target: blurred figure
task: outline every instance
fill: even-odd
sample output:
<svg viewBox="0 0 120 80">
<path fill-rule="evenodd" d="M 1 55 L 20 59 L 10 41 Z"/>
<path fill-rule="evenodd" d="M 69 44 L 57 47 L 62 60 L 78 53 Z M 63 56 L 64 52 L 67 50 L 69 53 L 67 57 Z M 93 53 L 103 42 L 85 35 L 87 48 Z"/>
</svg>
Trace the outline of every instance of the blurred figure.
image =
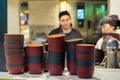
<svg viewBox="0 0 120 80">
<path fill-rule="evenodd" d="M 106 34 L 110 35 L 115 33 L 116 25 L 116 20 L 120 20 L 119 19 L 117 15 L 112 15 L 108 16 L 105 16 L 102 21 L 101 24 L 101 30 L 103 35 L 102 38 L 100 38 L 97 42 L 95 47 L 96 51 L 95 50 L 95 55 L 98 55 L 99 57 L 102 56 L 100 61 L 97 62 L 101 62 L 102 58 L 104 58 L 103 55 L 104 57 L 104 52 L 106 45 L 107 39 L 105 38 L 106 36 L 105 37 Z M 117 40 L 118 42 L 119 45 L 120 43 L 120 41 L 116 38 L 118 37 L 111 37 Z M 105 41 L 105 39 L 106 39 L 106 40 Z"/>
<path fill-rule="evenodd" d="M 65 40 L 67 40 L 77 38 L 81 38 L 82 36 L 80 32 L 72 27 L 71 18 L 71 17 L 68 11 L 63 11 L 59 13 L 59 20 L 60 26 L 56 29 L 52 30 L 49 34 L 49 35 L 54 34 L 65 34 Z"/>
<path fill-rule="evenodd" d="M 71 23 L 71 17 L 68 11 L 63 11 L 59 13 L 59 23 L 60 23 L 60 26 L 59 27 L 53 30 L 49 33 L 49 35 L 52 35 L 52 34 L 65 34 L 65 40 L 75 39 L 75 38 L 82 38 L 82 36 L 80 32 L 72 27 L 72 23 Z M 47 72 L 47 68 L 45 69 L 45 72 Z M 46 63 L 47 59 L 45 60 L 45 63 Z M 48 49 L 46 49 L 46 52 Z M 46 56 L 49 54 L 46 54 Z M 48 45 L 48 44 L 47 44 Z M 48 48 L 48 47 L 47 47 Z M 45 57 L 46 58 L 46 57 Z"/>
<path fill-rule="evenodd" d="M 114 15 L 109 15 L 111 16 L 105 16 L 102 21 L 101 24 L 101 30 L 103 34 L 106 33 L 115 33 L 116 24 L 116 20 L 119 20 L 118 16 Z M 95 48 L 102 50 L 101 49 L 102 45 L 104 37 L 103 39 L 103 37 L 99 39 L 96 44 Z"/>
</svg>

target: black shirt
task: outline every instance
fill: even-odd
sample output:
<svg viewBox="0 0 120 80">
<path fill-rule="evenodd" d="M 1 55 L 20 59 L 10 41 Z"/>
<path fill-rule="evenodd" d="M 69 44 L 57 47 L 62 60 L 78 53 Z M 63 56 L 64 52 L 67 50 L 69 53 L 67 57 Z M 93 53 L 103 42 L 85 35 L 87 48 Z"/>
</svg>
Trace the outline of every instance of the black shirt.
<svg viewBox="0 0 120 80">
<path fill-rule="evenodd" d="M 67 33 L 64 33 L 65 35 L 65 40 L 73 39 L 78 38 L 82 38 L 82 37 L 81 33 L 77 30 L 72 28 L 71 32 Z M 62 31 L 61 27 L 59 27 L 55 29 L 50 32 L 49 35 L 56 34 L 63 34 L 63 31 Z"/>
</svg>

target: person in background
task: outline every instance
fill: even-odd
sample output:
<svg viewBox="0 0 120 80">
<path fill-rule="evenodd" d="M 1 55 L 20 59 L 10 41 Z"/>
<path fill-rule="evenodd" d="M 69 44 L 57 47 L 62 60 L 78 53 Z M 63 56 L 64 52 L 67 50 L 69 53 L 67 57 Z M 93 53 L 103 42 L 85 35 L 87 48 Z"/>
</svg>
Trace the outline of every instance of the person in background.
<svg viewBox="0 0 120 80">
<path fill-rule="evenodd" d="M 116 25 L 116 21 L 119 20 L 118 16 L 116 15 L 108 15 L 110 16 L 105 16 L 102 21 L 101 24 L 101 30 L 103 34 L 115 33 Z M 104 40 L 104 36 L 100 38 L 97 42 L 95 46 L 95 55 L 101 55 L 98 57 L 102 56 L 103 59 L 105 55 L 104 52 L 104 48 L 105 44 Z M 119 45 L 120 45 L 120 41 L 117 39 L 115 40 L 117 40 Z M 104 59 L 99 60 L 101 61 L 97 61 L 100 63 L 102 63 L 100 62 Z"/>
<path fill-rule="evenodd" d="M 105 16 L 102 21 L 101 24 L 101 29 L 102 33 L 115 33 L 116 24 L 116 20 L 120 20 L 119 19 L 117 15 L 112 15 L 108 16 Z M 103 37 L 99 39 L 96 44 L 95 48 L 100 49 L 101 50 L 104 37 L 103 39 Z M 118 42 L 119 42 L 119 41 L 118 40 Z"/>
<path fill-rule="evenodd" d="M 65 34 L 65 40 L 68 40 L 78 38 L 83 38 L 81 34 L 78 30 L 74 29 L 71 22 L 71 17 L 68 11 L 63 11 L 59 13 L 59 22 L 60 24 L 58 28 L 52 30 L 48 35 L 59 34 Z M 47 72 L 47 68 L 46 70 L 43 72 Z"/>
<path fill-rule="evenodd" d="M 72 27 L 71 18 L 71 17 L 68 11 L 63 11 L 59 13 L 59 20 L 60 26 L 57 28 L 53 30 L 49 33 L 49 35 L 56 34 L 65 34 L 65 40 L 67 40 L 77 38 L 82 38 L 82 36 L 80 32 Z"/>
</svg>

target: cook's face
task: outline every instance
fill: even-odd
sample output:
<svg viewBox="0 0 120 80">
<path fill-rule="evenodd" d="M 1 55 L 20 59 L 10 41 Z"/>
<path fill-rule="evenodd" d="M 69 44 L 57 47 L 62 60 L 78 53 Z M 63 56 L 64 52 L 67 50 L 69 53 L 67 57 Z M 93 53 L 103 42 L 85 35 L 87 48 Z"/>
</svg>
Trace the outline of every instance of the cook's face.
<svg viewBox="0 0 120 80">
<path fill-rule="evenodd" d="M 114 27 L 109 24 L 106 24 L 102 25 L 102 32 L 105 33 L 113 33 L 114 31 Z"/>
<path fill-rule="evenodd" d="M 68 15 L 64 15 L 62 16 L 61 16 L 59 20 L 62 28 L 66 29 L 70 28 L 71 23 L 71 19 Z"/>
</svg>

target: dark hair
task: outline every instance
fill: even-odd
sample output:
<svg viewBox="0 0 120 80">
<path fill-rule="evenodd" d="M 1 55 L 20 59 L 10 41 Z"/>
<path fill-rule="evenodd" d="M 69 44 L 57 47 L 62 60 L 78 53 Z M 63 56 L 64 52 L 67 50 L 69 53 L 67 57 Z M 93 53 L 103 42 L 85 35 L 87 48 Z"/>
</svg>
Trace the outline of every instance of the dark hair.
<svg viewBox="0 0 120 80">
<path fill-rule="evenodd" d="M 102 21 L 101 24 L 102 25 L 106 24 L 110 24 L 112 26 L 116 27 L 116 21 L 119 20 L 118 16 L 116 15 L 111 15 L 109 16 L 105 16 Z"/>
<path fill-rule="evenodd" d="M 110 15 L 110 17 L 114 20 L 119 20 L 119 19 L 118 15 Z"/>
<path fill-rule="evenodd" d="M 59 20 L 60 18 L 61 17 L 65 15 L 68 15 L 71 19 L 71 17 L 68 11 L 63 11 L 59 13 Z"/>
</svg>

